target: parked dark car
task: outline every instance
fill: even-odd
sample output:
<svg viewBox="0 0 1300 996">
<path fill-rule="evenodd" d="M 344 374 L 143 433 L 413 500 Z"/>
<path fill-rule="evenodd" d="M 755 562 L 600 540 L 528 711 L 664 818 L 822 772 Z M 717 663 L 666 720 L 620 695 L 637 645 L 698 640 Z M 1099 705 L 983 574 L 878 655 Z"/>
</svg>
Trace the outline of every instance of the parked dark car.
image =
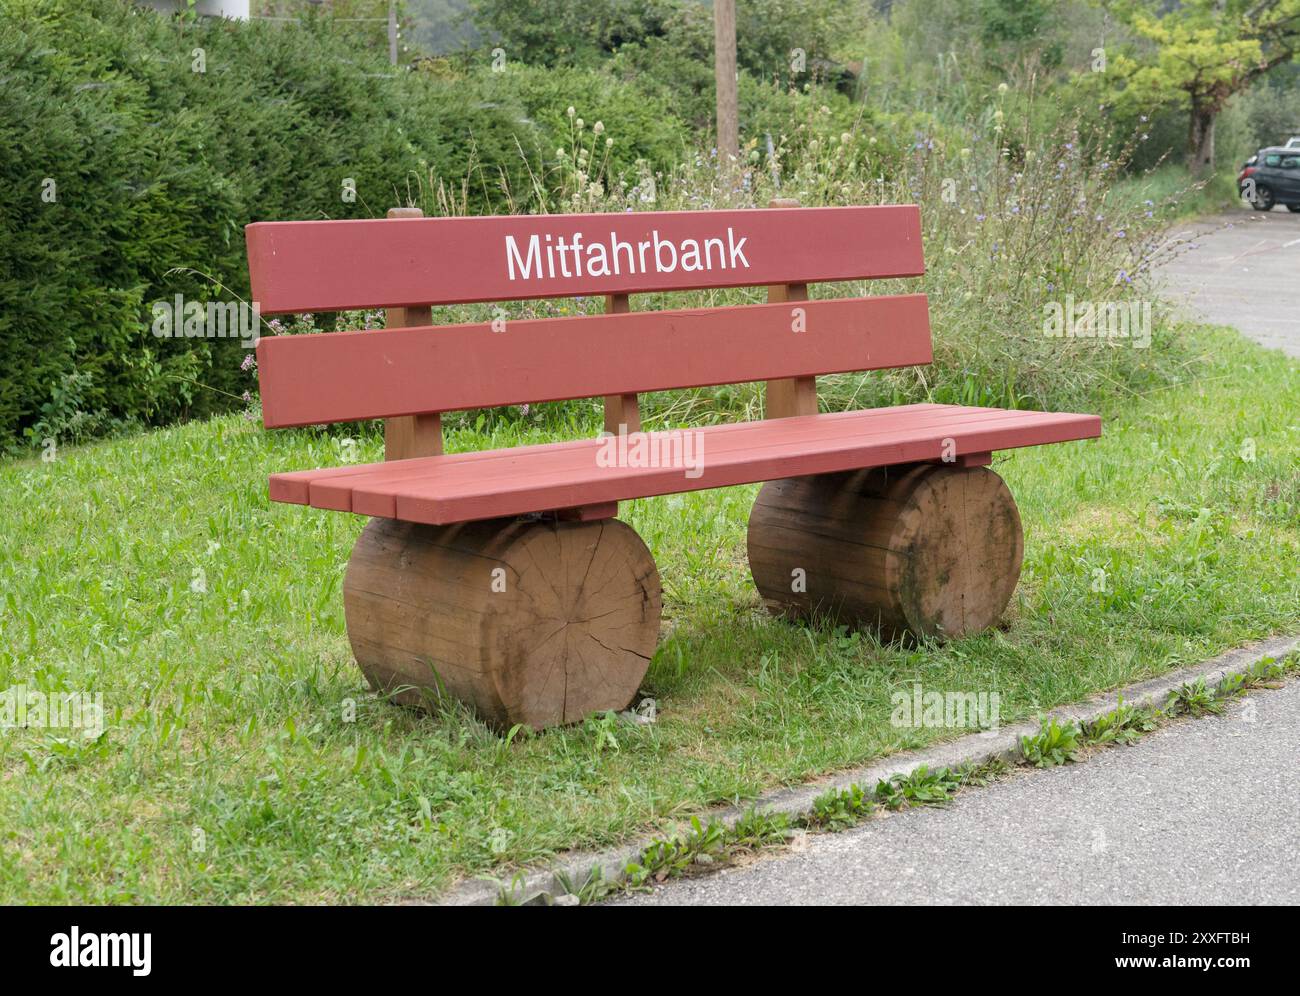
<svg viewBox="0 0 1300 996">
<path fill-rule="evenodd" d="M 1300 213 L 1300 148 L 1270 147 L 1261 150 L 1246 161 L 1238 177 L 1238 186 L 1242 196 L 1248 198 L 1255 209 L 1261 211 L 1270 211 L 1275 204 L 1284 204 L 1290 211 Z"/>
</svg>

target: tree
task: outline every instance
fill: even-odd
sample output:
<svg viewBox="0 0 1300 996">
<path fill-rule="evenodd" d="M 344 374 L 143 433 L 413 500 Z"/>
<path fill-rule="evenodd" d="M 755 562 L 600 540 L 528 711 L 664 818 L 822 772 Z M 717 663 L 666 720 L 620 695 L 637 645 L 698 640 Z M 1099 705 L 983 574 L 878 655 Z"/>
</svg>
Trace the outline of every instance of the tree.
<svg viewBox="0 0 1300 996">
<path fill-rule="evenodd" d="M 483 36 L 504 47 L 509 59 L 536 65 L 595 65 L 626 43 L 663 35 L 666 23 L 682 5 L 681 0 L 499 0 L 469 0 L 474 24 Z"/>
<path fill-rule="evenodd" d="M 1300 49 L 1300 0 L 1185 0 L 1171 9 L 1165 0 L 1122 0 L 1110 6 L 1137 35 L 1156 44 L 1154 55 L 1141 63 L 1121 56 L 1114 65 L 1126 81 L 1130 97 L 1162 100 L 1173 90 L 1189 111 L 1188 138 L 1188 165 L 1195 176 L 1213 169 L 1215 120 L 1229 98 L 1275 67 L 1293 60 Z"/>
</svg>

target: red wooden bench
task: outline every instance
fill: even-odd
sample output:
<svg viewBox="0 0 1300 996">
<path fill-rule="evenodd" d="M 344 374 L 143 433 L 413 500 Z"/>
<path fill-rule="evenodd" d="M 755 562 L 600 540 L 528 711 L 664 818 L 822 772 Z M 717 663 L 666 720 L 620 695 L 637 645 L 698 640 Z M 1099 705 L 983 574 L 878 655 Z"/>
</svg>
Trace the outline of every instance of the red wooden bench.
<svg viewBox="0 0 1300 996">
<path fill-rule="evenodd" d="M 1099 436 L 1099 417 L 929 404 L 818 414 L 815 376 L 929 363 L 932 338 L 923 294 L 808 300 L 810 282 L 920 276 L 924 269 L 916 206 L 801 208 L 782 205 L 766 210 L 426 219 L 400 208 L 384 220 L 257 223 L 246 229 L 253 296 L 264 314 L 388 308 L 387 330 L 261 338 L 257 350 L 264 423 L 269 428 L 386 418 L 386 462 L 272 474 L 271 499 L 373 516 L 352 553 L 344 588 L 347 627 L 355 657 L 373 686 L 414 705 L 446 692 L 472 704 L 490 724 L 547 726 L 626 706 L 638 689 L 659 636 L 661 589 L 654 561 L 635 531 L 615 518 L 621 500 L 763 481 L 748 527 L 748 554 L 755 583 L 769 609 L 794 616 L 823 611 L 894 634 L 955 637 L 996 623 L 1018 581 L 1023 545 L 1019 515 L 1006 486 L 987 466 L 996 450 Z M 443 455 L 440 412 L 603 395 L 610 438 Z M 765 419 L 693 430 L 690 437 L 641 433 L 636 397 L 641 392 L 767 380 Z M 606 295 L 607 314 L 433 327 L 429 305 L 581 296 Z M 631 312 L 630 293 L 768 285 L 767 305 Z"/>
</svg>

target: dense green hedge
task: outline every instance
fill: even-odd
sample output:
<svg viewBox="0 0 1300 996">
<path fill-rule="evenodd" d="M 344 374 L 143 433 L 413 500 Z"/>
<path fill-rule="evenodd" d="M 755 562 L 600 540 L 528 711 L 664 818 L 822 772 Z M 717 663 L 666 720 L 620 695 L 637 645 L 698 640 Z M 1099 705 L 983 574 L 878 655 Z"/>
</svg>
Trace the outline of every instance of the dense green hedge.
<svg viewBox="0 0 1300 996">
<path fill-rule="evenodd" d="M 421 71 L 395 70 L 336 35 L 324 21 L 296 27 L 163 17 L 119 0 L 0 0 L 0 339 L 6 360 L 0 371 L 0 449 L 29 436 L 86 437 L 124 419 L 160 422 L 237 406 L 251 378 L 238 368 L 245 354 L 236 341 L 156 338 L 149 331 L 150 305 L 179 293 L 198 301 L 248 293 L 242 226 L 254 220 L 376 217 L 431 177 L 455 183 L 477 170 L 463 210 L 500 210 L 507 204 L 503 186 L 522 193 L 570 139 L 569 104 L 619 137 L 610 155 L 614 171 L 631 169 L 639 157 L 664 168 L 678 157 L 684 129 L 661 97 L 594 70 Z M 356 180 L 356 202 L 342 199 L 344 178 Z M 194 72 L 195 49 L 202 49 L 205 72 Z"/>
</svg>

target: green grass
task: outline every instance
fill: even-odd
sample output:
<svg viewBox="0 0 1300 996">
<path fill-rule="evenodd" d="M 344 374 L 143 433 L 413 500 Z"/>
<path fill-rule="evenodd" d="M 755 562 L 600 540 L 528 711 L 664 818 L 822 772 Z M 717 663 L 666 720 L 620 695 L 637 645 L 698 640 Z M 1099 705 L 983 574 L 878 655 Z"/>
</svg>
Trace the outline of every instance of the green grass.
<svg viewBox="0 0 1300 996">
<path fill-rule="evenodd" d="M 1132 210 L 1149 207 L 1162 221 L 1169 222 L 1220 213 L 1235 208 L 1246 208 L 1237 192 L 1235 180 L 1240 166 L 1235 162 L 1221 162 L 1211 178 L 1199 184 L 1184 164 L 1166 163 L 1149 172 L 1125 177 L 1114 184 L 1110 196 L 1111 202 L 1121 209 Z"/>
<path fill-rule="evenodd" d="M 371 697 L 349 655 L 341 609 L 341 574 L 362 519 L 266 502 L 265 473 L 340 462 L 337 434 L 265 431 L 238 415 L 63 451 L 55 462 L 25 461 L 0 467 L 0 687 L 101 691 L 108 719 L 102 738 L 42 729 L 0 730 L 0 902 L 303 902 L 432 896 L 466 875 L 509 879 L 514 866 L 569 848 L 599 846 L 667 826 L 706 807 L 963 732 L 891 726 L 891 694 L 921 680 L 927 689 L 999 692 L 1004 722 L 1188 663 L 1244 641 L 1300 625 L 1300 381 L 1295 363 L 1226 332 L 1201 333 L 1191 345 L 1205 355 L 1197 379 L 1113 405 L 1101 440 L 1003 454 L 995 465 L 1018 499 L 1027 533 L 1024 572 L 1004 629 L 943 646 L 880 646 L 870 635 L 781 623 L 763 614 L 744 565 L 744 527 L 753 487 L 627 503 L 622 513 L 653 549 L 664 581 L 666 627 L 644 688 L 659 701 L 659 721 L 647 727 L 595 716 L 583 726 L 503 741 L 460 710 L 428 717 Z M 450 437 L 455 449 L 549 438 L 555 429 L 543 420 L 464 419 Z M 565 418 L 590 430 L 596 413 L 567 405 Z M 381 442 L 372 432 L 360 438 L 360 458 L 377 459 Z"/>
</svg>

